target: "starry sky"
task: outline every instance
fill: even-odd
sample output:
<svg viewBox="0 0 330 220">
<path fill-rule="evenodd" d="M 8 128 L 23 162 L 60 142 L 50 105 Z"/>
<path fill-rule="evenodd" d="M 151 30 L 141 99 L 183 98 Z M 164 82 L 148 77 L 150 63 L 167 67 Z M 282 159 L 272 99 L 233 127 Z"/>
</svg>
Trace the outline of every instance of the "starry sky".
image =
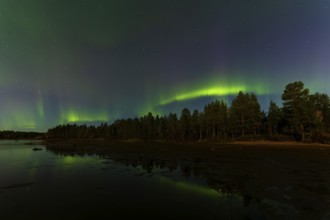
<svg viewBox="0 0 330 220">
<path fill-rule="evenodd" d="M 0 130 L 44 131 L 58 124 L 69 123 L 88 123 L 113 122 L 115 119 L 140 116 L 150 112 L 162 115 L 171 112 L 180 113 L 183 107 L 202 110 L 205 104 L 216 99 L 222 99 L 228 102 L 241 91 L 252 92 L 257 95 L 263 109 L 267 109 L 271 99 L 281 105 L 281 95 L 286 84 L 300 80 L 313 92 L 330 93 L 330 0 L 153 0 L 0 0 Z"/>
</svg>

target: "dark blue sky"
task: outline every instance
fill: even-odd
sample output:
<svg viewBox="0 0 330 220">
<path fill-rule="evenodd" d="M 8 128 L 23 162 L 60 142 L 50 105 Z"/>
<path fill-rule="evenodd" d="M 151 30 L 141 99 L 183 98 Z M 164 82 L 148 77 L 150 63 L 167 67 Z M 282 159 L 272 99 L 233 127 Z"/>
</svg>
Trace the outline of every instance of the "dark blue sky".
<svg viewBox="0 0 330 220">
<path fill-rule="evenodd" d="M 257 94 L 263 107 L 267 107 L 271 98 L 281 104 L 280 96 L 286 84 L 300 80 L 313 92 L 319 91 L 330 94 L 330 61 L 330 0 L 209 0 L 205 1 L 161 0 L 116 0 L 0 0 L 0 129 L 42 131 L 59 123 L 104 121 L 111 122 L 117 118 L 139 116 L 150 111 L 156 114 L 178 113 L 184 107 L 203 109 L 204 105 L 217 98 L 230 101 L 240 90 Z"/>
</svg>

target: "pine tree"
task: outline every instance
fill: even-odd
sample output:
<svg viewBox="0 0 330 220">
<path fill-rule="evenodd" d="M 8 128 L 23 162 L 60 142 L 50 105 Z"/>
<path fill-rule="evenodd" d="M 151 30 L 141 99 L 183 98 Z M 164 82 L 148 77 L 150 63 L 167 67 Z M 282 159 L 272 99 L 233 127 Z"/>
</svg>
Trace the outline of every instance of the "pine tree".
<svg viewBox="0 0 330 220">
<path fill-rule="evenodd" d="M 300 81 L 299 81 L 288 84 L 285 88 L 284 92 L 282 95 L 283 105 L 284 117 L 288 123 L 290 127 L 296 134 L 301 136 L 301 139 L 304 143 L 305 139 L 305 127 L 312 121 L 312 117 L 310 105 L 309 100 L 309 90 L 306 88 L 304 88 L 304 84 Z"/>
<path fill-rule="evenodd" d="M 268 121 L 269 130 L 272 136 L 273 134 L 277 135 L 279 130 L 278 127 L 280 122 L 281 122 L 283 115 L 281 109 L 277 106 L 275 102 L 271 101 L 269 106 L 268 113 L 267 117 Z"/>
</svg>

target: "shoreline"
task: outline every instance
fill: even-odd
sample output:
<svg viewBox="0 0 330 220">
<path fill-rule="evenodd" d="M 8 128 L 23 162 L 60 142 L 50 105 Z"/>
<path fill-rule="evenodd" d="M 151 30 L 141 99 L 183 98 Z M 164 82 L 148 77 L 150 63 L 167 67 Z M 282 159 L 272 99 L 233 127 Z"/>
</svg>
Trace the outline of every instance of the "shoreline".
<svg viewBox="0 0 330 220">
<path fill-rule="evenodd" d="M 237 145 L 262 145 L 277 146 L 281 146 L 285 147 L 290 146 L 311 146 L 326 147 L 330 147 L 330 144 L 320 143 L 314 142 L 316 143 L 307 143 L 292 141 L 269 141 L 267 140 L 263 141 L 257 140 L 259 141 L 236 141 L 232 142 L 232 144 Z"/>
<path fill-rule="evenodd" d="M 188 145 L 193 146 L 210 145 L 215 146 L 236 145 L 259 146 L 267 146 L 272 147 L 270 146 L 285 147 L 306 147 L 311 146 L 324 147 L 329 148 L 330 144 L 326 143 L 313 142 L 307 143 L 300 142 L 294 141 L 274 141 L 268 140 L 234 141 L 176 141 L 152 140 L 144 141 L 140 139 L 133 139 L 117 140 L 109 139 L 100 138 L 96 139 L 45 139 L 41 140 L 42 143 L 47 144 L 57 144 L 72 145 L 70 144 L 77 145 L 87 145 L 91 144 L 95 145 L 95 147 L 99 146 L 108 147 L 115 145 L 137 145 L 135 146 L 144 145 L 150 145 L 154 144 L 165 145 L 178 145 L 183 146 Z"/>
</svg>

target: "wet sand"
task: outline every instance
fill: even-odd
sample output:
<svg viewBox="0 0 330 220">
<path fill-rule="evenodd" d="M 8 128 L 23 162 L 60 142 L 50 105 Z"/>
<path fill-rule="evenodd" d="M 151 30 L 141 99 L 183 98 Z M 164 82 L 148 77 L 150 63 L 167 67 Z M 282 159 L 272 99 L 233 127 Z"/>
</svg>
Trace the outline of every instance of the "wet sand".
<svg viewBox="0 0 330 220">
<path fill-rule="evenodd" d="M 257 203 L 269 219 L 330 219 L 330 145 L 316 144 L 305 144 L 293 142 L 267 142 L 263 141 L 251 142 L 216 143 L 212 142 L 186 143 L 151 142 L 145 143 L 139 140 L 121 141 L 87 140 L 54 140 L 45 142 L 48 148 L 56 152 L 68 154 L 98 154 L 124 163 L 145 165 L 145 169 L 149 169 L 148 166 L 180 166 L 182 171 L 183 175 L 197 175 L 205 178 L 211 188 L 226 193 L 238 193 L 243 196 L 244 202 L 247 206 L 251 203 Z"/>
</svg>

